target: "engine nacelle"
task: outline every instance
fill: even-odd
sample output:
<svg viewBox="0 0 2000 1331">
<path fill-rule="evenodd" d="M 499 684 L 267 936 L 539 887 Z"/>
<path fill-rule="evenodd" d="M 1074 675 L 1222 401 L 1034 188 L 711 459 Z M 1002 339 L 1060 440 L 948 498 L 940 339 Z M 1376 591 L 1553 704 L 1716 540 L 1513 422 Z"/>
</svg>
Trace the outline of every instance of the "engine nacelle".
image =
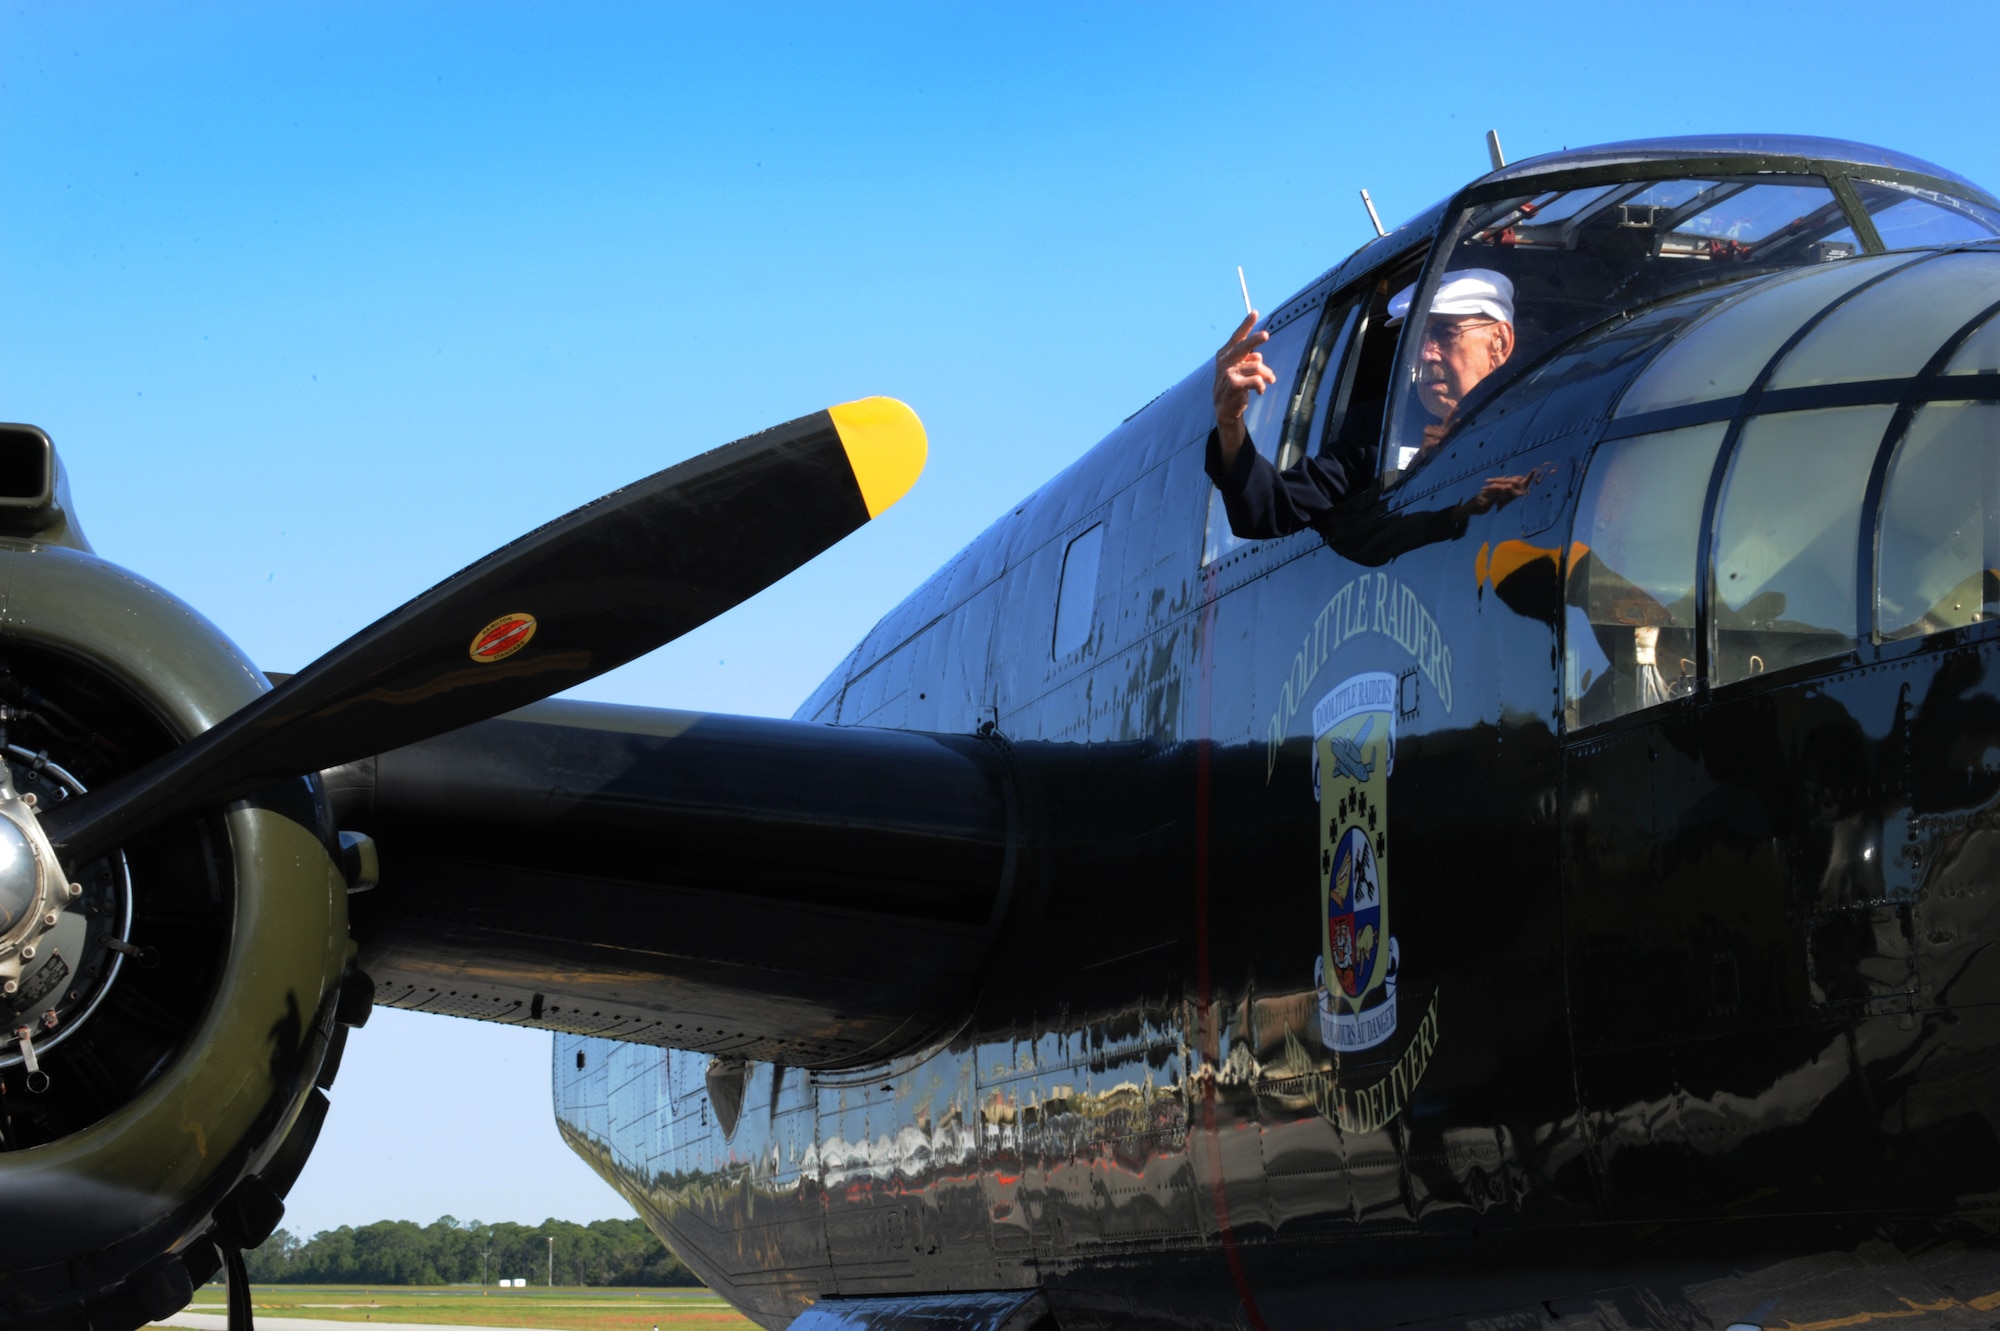
<svg viewBox="0 0 2000 1331">
<path fill-rule="evenodd" d="M 146 835 L 105 862 L 78 869 L 77 926 L 42 930 L 40 946 L 78 950 L 53 971 L 47 951 L 34 958 L 36 983 L 0 997 L 0 1216 L 0 1324 L 122 1331 L 176 1310 L 222 1260 L 217 1245 L 250 1246 L 269 1234 L 326 1111 L 316 1084 L 343 1034 L 339 1001 L 348 958 L 346 887 L 317 781 L 298 778 Z M 0 539 L 0 702 L 5 708 L 4 760 L 21 794 L 36 793 L 43 808 L 131 769 L 205 730 L 270 687 L 266 678 L 211 623 L 165 591 L 76 547 Z M 31 1060 L 21 1030 L 44 1046 Z"/>
</svg>

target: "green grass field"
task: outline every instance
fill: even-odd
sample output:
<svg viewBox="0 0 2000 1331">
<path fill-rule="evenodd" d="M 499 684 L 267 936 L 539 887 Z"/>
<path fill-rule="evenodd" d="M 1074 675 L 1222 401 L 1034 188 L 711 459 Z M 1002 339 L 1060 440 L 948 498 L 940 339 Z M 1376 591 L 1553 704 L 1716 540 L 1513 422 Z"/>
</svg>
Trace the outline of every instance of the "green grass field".
<svg viewBox="0 0 2000 1331">
<path fill-rule="evenodd" d="M 481 1290 L 465 1286 L 417 1287 L 266 1285 L 253 1288 L 255 1316 L 260 1320 L 299 1317 L 368 1323 L 372 1321 L 547 1329 L 551 1331 L 653 1331 L 754 1331 L 755 1325 L 705 1289 L 680 1290 L 570 1287 Z M 188 1311 L 221 1314 L 227 1313 L 223 1287 L 211 1285 L 198 1289 Z"/>
</svg>

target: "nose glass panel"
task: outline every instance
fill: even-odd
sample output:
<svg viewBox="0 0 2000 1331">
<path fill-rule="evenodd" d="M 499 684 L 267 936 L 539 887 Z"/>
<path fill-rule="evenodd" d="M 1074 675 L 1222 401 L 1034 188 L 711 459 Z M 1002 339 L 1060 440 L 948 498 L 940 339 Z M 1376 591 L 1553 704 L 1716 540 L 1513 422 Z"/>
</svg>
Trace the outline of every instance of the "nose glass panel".
<svg viewBox="0 0 2000 1331">
<path fill-rule="evenodd" d="M 1963 342 L 1942 372 L 1947 376 L 2000 373 L 2000 316 L 1989 319 Z"/>
<path fill-rule="evenodd" d="M 1564 687 L 1567 725 L 1576 729 L 1691 693 L 1695 685 L 1695 642 L 1700 520 L 1713 464 L 1728 424 L 1718 422 L 1603 444 L 1593 458 L 1578 512 L 1568 587 Z"/>
<path fill-rule="evenodd" d="M 1773 279 L 1717 309 L 1666 350 L 1643 372 L 1616 409 L 1615 416 L 1625 417 L 1666 408 L 1735 397 L 1745 392 L 1781 345 L 1810 318 L 1866 280 L 1913 261 L 1911 256 L 1887 256 L 1852 260 Z"/>
<path fill-rule="evenodd" d="M 2000 402 L 1935 403 L 1919 412 L 1893 458 L 1885 489 L 1880 530 L 1877 623 L 1886 639 L 1913 637 L 1966 627 L 2000 613 Z"/>
<path fill-rule="evenodd" d="M 1951 253 L 1915 265 L 1858 294 L 1833 311 L 1786 356 L 1767 384 L 1771 391 L 1814 385 L 1909 377 L 1919 372 L 1948 338 L 2000 298 L 2000 253 Z"/>
<path fill-rule="evenodd" d="M 1746 423 L 1723 494 L 1715 568 L 1715 684 L 1725 684 L 1804 662 L 1829 658 L 1854 649 L 1857 638 L 1857 555 L 1861 509 L 1876 452 L 1895 408 L 1889 405 L 1763 415 Z"/>
</svg>

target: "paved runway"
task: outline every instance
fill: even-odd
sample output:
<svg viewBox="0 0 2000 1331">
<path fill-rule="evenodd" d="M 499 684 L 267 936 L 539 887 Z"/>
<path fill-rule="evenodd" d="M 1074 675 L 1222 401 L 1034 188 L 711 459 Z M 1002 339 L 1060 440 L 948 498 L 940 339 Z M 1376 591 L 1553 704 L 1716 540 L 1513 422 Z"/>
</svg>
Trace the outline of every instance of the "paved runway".
<svg viewBox="0 0 2000 1331">
<path fill-rule="evenodd" d="M 257 1319 L 261 1326 L 279 1331 L 367 1331 L 493 1331 L 493 1329 L 460 1325 L 429 1323 L 409 1323 L 373 1320 L 358 1322 L 308 1318 L 282 1317 L 266 1314 Z M 157 1326 L 186 1328 L 190 1331 L 227 1331 L 227 1318 L 223 1314 L 183 1312 L 153 1324 Z M 518 1327 L 507 1331 L 521 1331 Z"/>
<path fill-rule="evenodd" d="M 500 1328 L 474 1324 L 408 1323 L 386 1318 L 363 1320 L 337 1320 L 322 1318 L 282 1316 L 275 1311 L 257 1310 L 256 1321 L 270 1331 L 525 1331 L 518 1325 Z M 190 1309 L 156 1322 L 152 1326 L 182 1328 L 186 1331 L 227 1331 L 227 1318 L 221 1311 L 197 1311 Z M 705 1288 L 669 1286 L 643 1291 L 647 1300 L 691 1300 L 720 1301 L 713 1292 Z M 590 1287 L 576 1287 L 573 1292 L 581 1298 L 596 1303 Z M 203 1287 L 202 1294 L 213 1297 L 220 1294 L 220 1287 Z M 615 1308 L 615 1301 L 606 1304 Z"/>
<path fill-rule="evenodd" d="M 408 1323 L 376 1319 L 361 1321 L 280 1316 L 267 1312 L 259 1312 L 256 1318 L 258 1325 L 271 1331 L 524 1331 L 518 1326 L 500 1328 L 464 1324 Z M 185 1311 L 152 1324 L 157 1327 L 183 1328 L 187 1331 L 227 1331 L 227 1318 L 223 1314 Z"/>
</svg>

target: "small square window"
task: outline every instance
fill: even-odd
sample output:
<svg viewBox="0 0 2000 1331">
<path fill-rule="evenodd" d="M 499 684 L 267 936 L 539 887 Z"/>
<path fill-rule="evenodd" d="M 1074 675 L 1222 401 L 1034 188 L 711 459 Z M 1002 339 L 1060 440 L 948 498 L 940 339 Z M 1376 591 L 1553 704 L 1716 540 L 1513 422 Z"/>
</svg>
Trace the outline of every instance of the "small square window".
<svg viewBox="0 0 2000 1331">
<path fill-rule="evenodd" d="M 1059 660 L 1088 645 L 1093 623 L 1097 579 L 1104 529 L 1100 522 L 1071 541 L 1064 556 L 1052 649 L 1053 656 Z"/>
</svg>

